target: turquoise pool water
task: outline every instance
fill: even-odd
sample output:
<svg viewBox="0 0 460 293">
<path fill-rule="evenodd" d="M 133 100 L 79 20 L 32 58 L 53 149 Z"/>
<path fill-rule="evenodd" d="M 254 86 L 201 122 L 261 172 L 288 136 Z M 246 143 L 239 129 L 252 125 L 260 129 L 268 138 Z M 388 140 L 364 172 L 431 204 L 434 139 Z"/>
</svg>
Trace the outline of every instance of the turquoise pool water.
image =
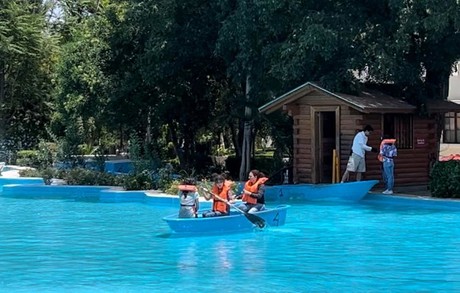
<svg viewBox="0 0 460 293">
<path fill-rule="evenodd" d="M 171 237 L 167 226 L 160 218 L 176 211 L 175 207 L 159 207 L 138 203 L 106 203 L 51 199 L 20 199 L 0 197 L 0 292 L 276 292 L 451 292 L 460 291 L 460 211 L 371 204 L 338 204 L 316 203 L 293 204 L 288 213 L 286 226 L 259 232 L 216 236 L 183 238 Z"/>
</svg>

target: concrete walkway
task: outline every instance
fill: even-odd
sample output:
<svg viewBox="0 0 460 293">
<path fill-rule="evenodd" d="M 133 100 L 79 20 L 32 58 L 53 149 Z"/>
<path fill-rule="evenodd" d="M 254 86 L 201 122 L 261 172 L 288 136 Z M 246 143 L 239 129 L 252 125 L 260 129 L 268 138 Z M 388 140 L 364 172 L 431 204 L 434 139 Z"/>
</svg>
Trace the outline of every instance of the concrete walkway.
<svg viewBox="0 0 460 293">
<path fill-rule="evenodd" d="M 5 165 L 2 171 L 1 170 L 1 175 L 2 177 L 13 178 L 20 177 L 19 172 L 21 170 L 30 169 L 29 167 L 25 167 L 12 165 Z"/>
<path fill-rule="evenodd" d="M 419 196 L 427 197 L 431 197 L 431 192 L 428 188 L 428 186 L 424 185 L 426 186 L 395 186 L 393 195 L 400 196 L 418 197 Z M 371 193 L 378 194 L 380 194 L 385 190 L 380 187 L 380 188 L 373 189 L 372 188 Z"/>
</svg>

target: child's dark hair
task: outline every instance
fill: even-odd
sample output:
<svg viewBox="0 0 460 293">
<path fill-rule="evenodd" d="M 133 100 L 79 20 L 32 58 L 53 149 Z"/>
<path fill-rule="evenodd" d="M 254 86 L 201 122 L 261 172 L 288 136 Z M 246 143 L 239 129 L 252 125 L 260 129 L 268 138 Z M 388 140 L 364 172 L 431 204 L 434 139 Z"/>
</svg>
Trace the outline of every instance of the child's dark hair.
<svg viewBox="0 0 460 293">
<path fill-rule="evenodd" d="M 216 183 L 220 183 L 225 182 L 225 177 L 222 175 L 216 175 L 214 178 L 214 182 Z"/>
<path fill-rule="evenodd" d="M 183 180 L 182 184 L 187 185 L 196 185 L 196 179 L 194 178 L 187 178 L 183 179 Z"/>
<path fill-rule="evenodd" d="M 251 173 L 257 178 L 265 177 L 265 174 L 262 172 L 256 169 L 254 169 L 249 172 Z"/>
<path fill-rule="evenodd" d="M 374 131 L 373 127 L 369 125 L 366 125 L 363 129 L 363 131 Z"/>
</svg>

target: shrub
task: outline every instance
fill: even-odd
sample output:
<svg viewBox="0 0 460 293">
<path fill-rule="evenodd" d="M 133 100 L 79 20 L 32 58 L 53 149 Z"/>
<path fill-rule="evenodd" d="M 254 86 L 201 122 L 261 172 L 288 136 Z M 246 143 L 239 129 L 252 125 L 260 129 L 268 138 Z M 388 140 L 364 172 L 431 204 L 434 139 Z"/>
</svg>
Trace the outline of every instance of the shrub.
<svg viewBox="0 0 460 293">
<path fill-rule="evenodd" d="M 22 150 L 17 152 L 17 156 L 16 163 L 17 164 L 21 166 L 38 167 L 39 164 L 38 151 L 32 150 Z"/>
<path fill-rule="evenodd" d="M 63 175 L 59 175 L 70 185 L 89 185 L 110 186 L 117 186 L 117 180 L 115 175 L 97 171 L 90 170 L 82 168 L 73 168 L 75 169 L 66 170 L 66 172 L 63 172 Z"/>
<path fill-rule="evenodd" d="M 181 181 L 177 180 L 174 180 L 169 183 L 169 186 L 165 186 L 164 188 L 164 192 L 168 194 L 177 195 L 179 192 L 178 185 L 181 184 Z"/>
<path fill-rule="evenodd" d="M 147 171 L 143 171 L 143 172 L 133 174 L 123 175 L 122 177 L 123 187 L 127 190 L 146 190 L 153 189 L 153 185 L 151 173 Z"/>
<path fill-rule="evenodd" d="M 438 162 L 434 165 L 430 175 L 430 188 L 432 196 L 436 197 L 445 198 L 460 198 L 460 161 L 452 160 L 444 162 Z"/>
<path fill-rule="evenodd" d="M 22 169 L 24 170 L 19 170 L 19 173 L 20 177 L 43 177 L 41 171 L 40 171 L 36 169 Z"/>
</svg>

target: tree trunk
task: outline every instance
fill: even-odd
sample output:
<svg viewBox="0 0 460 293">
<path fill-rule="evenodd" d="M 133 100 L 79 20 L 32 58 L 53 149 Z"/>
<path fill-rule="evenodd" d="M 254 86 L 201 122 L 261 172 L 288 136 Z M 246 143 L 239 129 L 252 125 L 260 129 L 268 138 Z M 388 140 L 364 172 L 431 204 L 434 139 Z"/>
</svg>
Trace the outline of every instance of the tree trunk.
<svg viewBox="0 0 460 293">
<path fill-rule="evenodd" d="M 150 144 L 151 144 L 152 140 L 151 129 L 152 125 L 151 124 L 151 115 L 152 111 L 151 107 L 148 107 L 147 120 L 146 134 L 145 137 L 147 143 Z"/>
<path fill-rule="evenodd" d="M 246 81 L 246 98 L 245 117 L 243 137 L 243 141 L 241 151 L 241 162 L 239 176 L 239 180 L 242 181 L 246 180 L 246 179 L 251 167 L 250 162 L 251 155 L 252 135 L 252 127 L 253 123 L 252 118 L 252 110 L 249 106 L 250 96 L 250 79 L 248 74 Z"/>
<path fill-rule="evenodd" d="M 174 148 L 175 153 L 179 160 L 179 164 L 183 169 L 184 159 L 183 153 L 180 147 L 180 141 L 179 141 L 176 128 L 174 127 L 174 123 L 173 121 L 169 121 L 168 124 L 170 140 L 171 140 Z"/>
<path fill-rule="evenodd" d="M 237 126 L 231 123 L 230 122 L 229 127 L 231 134 L 231 139 L 235 150 L 236 156 L 236 157 L 240 157 L 241 155 L 241 148 L 239 142 L 239 131 L 236 130 L 239 130 L 239 122 Z"/>
</svg>

